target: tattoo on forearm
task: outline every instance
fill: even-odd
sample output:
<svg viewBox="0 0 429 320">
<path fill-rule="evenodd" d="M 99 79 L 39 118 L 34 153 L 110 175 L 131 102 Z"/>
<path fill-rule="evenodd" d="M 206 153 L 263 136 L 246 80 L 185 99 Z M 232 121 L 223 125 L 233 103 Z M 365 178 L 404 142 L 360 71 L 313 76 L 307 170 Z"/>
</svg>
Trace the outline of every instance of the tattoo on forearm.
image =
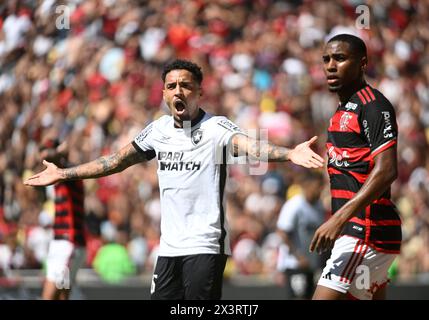
<svg viewBox="0 0 429 320">
<path fill-rule="evenodd" d="M 277 146 L 270 144 L 265 144 L 268 150 L 267 152 L 268 154 L 268 160 L 271 161 L 288 161 L 289 159 L 288 157 L 289 149 L 284 147 Z"/>
<path fill-rule="evenodd" d="M 102 165 L 103 169 L 104 172 L 108 172 L 109 171 L 110 163 L 109 159 L 104 158 L 106 157 L 102 157 L 96 160 L 96 161 Z"/>
<path fill-rule="evenodd" d="M 247 154 L 253 158 L 263 161 L 288 161 L 289 159 L 288 157 L 289 149 L 284 147 L 277 146 L 270 143 L 253 140 L 248 143 L 247 150 Z"/>
<path fill-rule="evenodd" d="M 63 170 L 63 177 L 68 180 L 77 179 L 97 178 L 100 177 L 105 176 L 122 171 L 132 165 L 146 160 L 143 154 L 139 153 L 132 147 L 122 149 L 116 153 L 106 156 L 101 157 L 91 162 Z"/>
</svg>

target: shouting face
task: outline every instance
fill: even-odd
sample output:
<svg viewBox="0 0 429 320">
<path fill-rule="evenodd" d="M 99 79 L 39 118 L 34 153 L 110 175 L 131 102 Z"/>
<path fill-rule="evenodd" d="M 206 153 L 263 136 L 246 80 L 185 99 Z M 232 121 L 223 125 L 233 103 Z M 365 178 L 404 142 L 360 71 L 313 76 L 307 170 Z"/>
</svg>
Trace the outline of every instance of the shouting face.
<svg viewBox="0 0 429 320">
<path fill-rule="evenodd" d="M 190 121 L 196 118 L 199 113 L 199 107 L 198 103 L 201 95 L 201 88 L 197 81 L 194 79 L 193 75 L 190 71 L 183 69 L 176 69 L 178 70 L 173 70 L 166 74 L 163 92 L 164 101 L 166 102 L 174 119 L 176 126 L 183 127 L 183 121 Z"/>
</svg>

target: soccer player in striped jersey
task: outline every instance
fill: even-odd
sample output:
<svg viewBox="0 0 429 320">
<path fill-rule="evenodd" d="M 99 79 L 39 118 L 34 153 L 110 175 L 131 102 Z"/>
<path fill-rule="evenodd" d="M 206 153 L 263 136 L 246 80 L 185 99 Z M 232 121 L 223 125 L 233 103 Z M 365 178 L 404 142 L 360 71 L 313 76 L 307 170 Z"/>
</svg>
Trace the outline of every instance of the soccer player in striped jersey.
<svg viewBox="0 0 429 320">
<path fill-rule="evenodd" d="M 164 83 L 163 97 L 172 114 L 163 116 L 151 123 L 138 134 L 134 140 L 114 154 L 102 157 L 91 162 L 67 169 L 61 169 L 49 162 L 44 162 L 46 169 L 25 181 L 26 185 L 45 185 L 67 180 L 95 178 L 119 172 L 134 164 L 155 159 L 158 163 L 158 172 L 161 206 L 161 237 L 158 257 L 152 280 L 151 298 L 167 300 L 180 299 L 221 299 L 223 273 L 227 257 L 231 254 L 228 227 L 225 211 L 225 186 L 228 175 L 226 157 L 230 154 L 237 154 L 267 161 L 289 161 L 307 168 L 320 168 L 325 161 L 310 148 L 317 136 L 291 149 L 257 141 L 244 134 L 235 124 L 225 117 L 211 115 L 200 108 L 201 87 L 203 75 L 199 66 L 187 60 L 176 60 L 165 66 L 161 77 Z"/>
<path fill-rule="evenodd" d="M 86 244 L 84 225 L 84 189 L 82 180 L 75 180 L 73 181 L 61 181 L 54 185 L 55 205 L 55 216 L 53 229 L 54 233 L 54 239 L 50 241 L 46 265 L 46 279 L 43 287 L 42 298 L 46 300 L 65 300 L 69 298 L 71 288 L 74 284 L 78 270 L 83 265 L 86 256 L 86 252 L 85 248 Z M 40 149 L 40 157 L 58 166 L 68 166 L 66 144 L 65 142 L 61 144 L 56 139 L 47 139 L 42 145 Z"/>
<path fill-rule="evenodd" d="M 394 108 L 385 96 L 366 82 L 364 76 L 367 65 L 367 50 L 364 42 L 355 35 L 341 34 L 330 39 L 325 46 L 323 60 L 329 90 L 338 94 L 339 105 L 329 124 L 327 146 L 328 160 L 328 171 L 330 178 L 333 216 L 316 231 L 309 250 L 321 252 L 332 249 L 331 256 L 324 269 L 312 299 L 384 299 L 387 280 L 387 270 L 400 250 L 401 240 L 401 223 L 397 209 L 390 199 L 390 186 L 397 176 L 397 139 L 398 133 Z"/>
</svg>

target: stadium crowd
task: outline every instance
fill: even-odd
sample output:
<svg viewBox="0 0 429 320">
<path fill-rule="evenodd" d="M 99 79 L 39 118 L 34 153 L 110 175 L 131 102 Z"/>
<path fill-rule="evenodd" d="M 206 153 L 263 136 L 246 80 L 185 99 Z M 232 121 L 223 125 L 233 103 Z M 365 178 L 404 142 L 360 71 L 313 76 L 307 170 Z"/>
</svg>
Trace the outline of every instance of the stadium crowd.
<svg viewBox="0 0 429 320">
<path fill-rule="evenodd" d="M 326 39 L 339 32 L 349 32 L 361 36 L 367 44 L 369 52 L 368 81 L 384 93 L 396 108 L 399 133 L 398 155 L 400 174 L 392 189 L 393 198 L 400 211 L 403 224 L 403 248 L 395 267 L 396 276 L 403 279 L 429 272 L 429 26 L 429 2 L 413 0 L 387 1 L 366 1 L 370 14 L 368 28 L 356 28 L 358 0 L 327 1 L 223 0 L 102 0 L 38 1 L 12 0 L 0 3 L 0 274 L 7 275 L 9 269 L 43 268 L 53 221 L 54 205 L 45 194 L 45 189 L 25 187 L 22 180 L 42 168 L 37 150 L 44 136 L 50 134 L 69 141 L 71 163 L 82 163 L 116 150 L 132 140 L 143 127 L 168 111 L 162 100 L 161 70 L 165 62 L 177 57 L 193 60 L 203 67 L 203 109 L 212 113 L 227 116 L 250 134 L 266 133 L 269 140 L 285 146 L 295 145 L 315 135 L 319 136 L 316 148 L 319 154 L 325 154 L 326 130 L 329 118 L 336 108 L 336 96 L 328 92 L 322 67 L 321 50 Z M 85 207 L 88 241 L 86 267 L 92 267 L 102 247 L 115 243 L 127 249 L 133 274 L 151 273 L 159 239 L 160 209 L 155 160 L 146 164 L 134 166 L 119 174 L 95 180 L 85 180 Z M 265 174 L 249 174 L 253 165 L 232 165 L 228 187 L 227 213 L 232 234 L 233 257 L 228 264 L 226 274 L 252 274 L 267 277 L 278 275 L 277 258 L 280 239 L 275 230 L 280 209 L 286 199 L 299 192 L 298 181 L 305 169 L 289 164 L 270 164 L 264 171 L 261 164 L 258 171 Z M 326 181 L 322 197 L 328 216 L 330 204 L 329 185 Z"/>
</svg>

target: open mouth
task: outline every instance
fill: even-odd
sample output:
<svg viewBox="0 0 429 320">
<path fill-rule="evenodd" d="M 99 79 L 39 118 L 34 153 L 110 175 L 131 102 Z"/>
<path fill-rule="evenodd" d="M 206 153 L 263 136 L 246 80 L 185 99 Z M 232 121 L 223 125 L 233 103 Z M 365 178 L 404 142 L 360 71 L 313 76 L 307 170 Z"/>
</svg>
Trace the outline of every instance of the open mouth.
<svg viewBox="0 0 429 320">
<path fill-rule="evenodd" d="M 181 100 L 180 101 L 179 99 L 174 101 L 174 106 L 176 110 L 176 111 L 181 112 L 183 112 L 185 110 L 186 106 L 185 102 Z"/>
</svg>

